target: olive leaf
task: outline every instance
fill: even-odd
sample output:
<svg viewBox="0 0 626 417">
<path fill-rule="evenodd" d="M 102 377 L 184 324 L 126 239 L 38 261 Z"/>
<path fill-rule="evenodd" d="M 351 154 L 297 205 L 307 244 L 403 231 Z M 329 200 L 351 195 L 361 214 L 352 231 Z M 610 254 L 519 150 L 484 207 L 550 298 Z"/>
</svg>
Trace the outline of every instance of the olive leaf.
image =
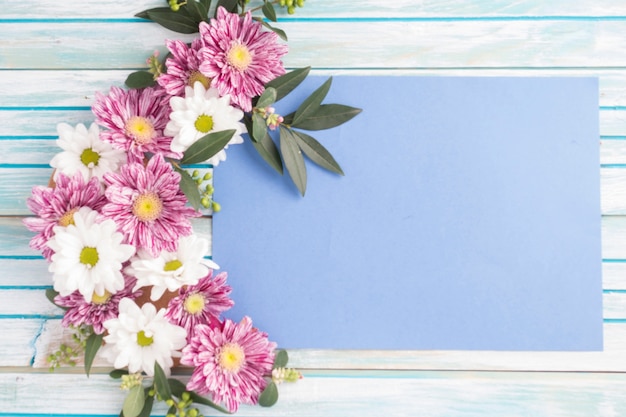
<svg viewBox="0 0 626 417">
<path fill-rule="evenodd" d="M 260 114 L 255 112 L 252 116 L 252 130 L 249 130 L 249 133 L 254 142 L 256 142 L 263 138 L 267 133 L 267 125 L 265 119 Z"/>
<path fill-rule="evenodd" d="M 295 115 L 291 126 L 306 130 L 322 130 L 332 128 L 340 125 L 348 121 L 357 115 L 362 111 L 361 109 L 339 104 L 326 104 L 318 106 L 316 110 L 310 112 L 304 117 L 297 121 L 295 119 Z"/>
<path fill-rule="evenodd" d="M 274 87 L 268 86 L 259 98 L 255 106 L 259 108 L 264 108 L 274 103 L 277 99 L 277 91 Z"/>
<path fill-rule="evenodd" d="M 255 20 L 259 21 L 262 25 L 278 35 L 282 40 L 287 41 L 288 39 L 286 33 L 282 30 L 278 28 L 272 26 L 265 21 L 259 18 L 255 18 Z"/>
<path fill-rule="evenodd" d="M 89 376 L 92 365 L 97 352 L 102 345 L 104 334 L 99 334 L 93 333 L 86 339 L 86 344 L 84 356 L 84 367 L 86 375 Z"/>
<path fill-rule="evenodd" d="M 129 374 L 128 370 L 122 369 L 113 369 L 109 374 L 110 377 L 114 379 L 120 379 L 123 375 L 127 375 Z"/>
<path fill-rule="evenodd" d="M 189 147 L 184 153 L 181 164 L 193 164 L 203 162 L 209 159 L 216 154 L 226 146 L 236 131 L 235 129 L 213 132 L 206 135 L 201 138 Z"/>
<path fill-rule="evenodd" d="M 146 11 L 136 15 L 138 17 L 144 17 L 144 12 L 146 17 L 147 18 L 170 30 L 180 33 L 189 34 L 197 33 L 199 31 L 198 27 L 198 23 L 194 20 L 186 9 L 182 8 L 175 12 L 169 8 L 165 8 L 158 8 L 146 10 Z"/>
<path fill-rule="evenodd" d="M 314 138 L 302 132 L 292 130 L 297 143 L 300 148 L 305 154 L 308 157 L 316 164 L 330 171 L 341 175 L 345 174 L 337 162 L 326 148 Z"/>
<path fill-rule="evenodd" d="M 172 395 L 169 383 L 164 371 L 160 365 L 156 360 L 154 366 L 154 384 L 156 391 L 159 395 L 162 400 L 166 400 L 171 399 Z"/>
<path fill-rule="evenodd" d="M 179 185 L 181 190 L 185 195 L 187 199 L 190 204 L 194 209 L 199 210 L 203 207 L 201 202 L 201 198 L 197 183 L 186 170 L 175 166 L 174 169 L 181 175 Z"/>
<path fill-rule="evenodd" d="M 303 197 L 305 195 L 307 179 L 306 169 L 303 156 L 291 129 L 281 126 L 280 129 L 280 149 L 285 166 L 292 180 L 300 192 Z"/>
<path fill-rule="evenodd" d="M 296 88 L 309 74 L 311 68 L 310 66 L 291 71 L 276 78 L 266 84 L 264 88 L 274 88 L 276 91 L 276 101 L 280 100 Z"/>
<path fill-rule="evenodd" d="M 295 113 L 292 124 L 293 126 L 297 126 L 299 122 L 305 119 L 310 115 L 316 112 L 320 106 L 322 102 L 326 96 L 331 86 L 332 81 L 332 77 L 329 77 L 327 81 L 325 82 L 318 88 L 308 97 L 306 98 L 298 108 Z"/>
<path fill-rule="evenodd" d="M 266 132 L 262 139 L 258 141 L 252 141 L 253 145 L 257 151 L 266 162 L 275 170 L 282 175 L 283 173 L 283 166 L 279 151 L 271 137 L 267 131 Z"/>
<path fill-rule="evenodd" d="M 282 349 L 277 351 L 275 356 L 273 365 L 273 369 L 286 367 L 286 366 L 288 362 L 288 354 L 286 350 Z"/>
<path fill-rule="evenodd" d="M 261 394 L 258 401 L 259 405 L 266 407 L 271 407 L 277 402 L 278 398 L 278 389 L 275 383 L 271 381 Z"/>
<path fill-rule="evenodd" d="M 153 74 L 147 71 L 137 71 L 132 73 L 126 78 L 125 83 L 129 88 L 134 89 L 139 89 L 147 87 L 154 86 L 156 82 Z"/>
<path fill-rule="evenodd" d="M 271 21 L 276 23 L 277 19 L 276 12 L 272 3 L 266 0 L 263 5 L 262 7 L 262 11 L 265 17 Z"/>
<path fill-rule="evenodd" d="M 143 387 L 140 385 L 136 385 L 131 388 L 125 399 L 123 403 L 122 410 L 124 417 L 138 417 L 144 407 L 145 401 L 145 393 Z"/>
</svg>

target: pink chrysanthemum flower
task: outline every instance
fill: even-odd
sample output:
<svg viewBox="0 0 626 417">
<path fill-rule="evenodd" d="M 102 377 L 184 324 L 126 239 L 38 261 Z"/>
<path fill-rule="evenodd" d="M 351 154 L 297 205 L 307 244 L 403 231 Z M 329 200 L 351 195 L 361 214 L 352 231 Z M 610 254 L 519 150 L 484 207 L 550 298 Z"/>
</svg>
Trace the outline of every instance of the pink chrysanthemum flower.
<svg viewBox="0 0 626 417">
<path fill-rule="evenodd" d="M 193 336 L 196 326 L 200 324 L 206 324 L 212 327 L 218 323 L 221 314 L 232 307 L 235 303 L 228 297 L 231 292 L 231 287 L 226 284 L 227 272 L 222 272 L 213 277 L 213 272 L 211 269 L 208 274 L 195 285 L 184 287 L 179 290 L 179 295 L 170 300 L 165 316 L 169 321 L 186 329 L 187 330 L 188 340 Z"/>
<path fill-rule="evenodd" d="M 115 221 L 126 242 L 140 249 L 145 249 L 156 257 L 162 250 L 175 251 L 179 237 L 192 234 L 192 228 L 189 218 L 198 216 L 199 212 L 185 205 L 187 201 L 179 186 L 180 176 L 158 153 L 152 157 L 144 168 L 143 163 L 132 163 L 122 166 L 119 173 L 108 173 L 103 177 L 107 187 L 105 192 L 108 202 L 101 209 L 102 215 Z"/>
<path fill-rule="evenodd" d="M 180 158 L 181 154 L 173 153 L 170 148 L 171 138 L 163 134 L 163 130 L 169 120 L 169 97 L 162 88 L 131 89 L 127 91 L 117 87 L 111 87 L 108 97 L 97 92 L 92 109 L 98 124 L 110 130 L 101 131 L 100 136 L 103 141 L 111 143 L 115 148 L 127 151 L 129 161 L 136 162 L 143 161 L 145 153 L 157 153 L 176 158 Z"/>
<path fill-rule="evenodd" d="M 194 366 L 194 370 L 191 378 L 187 385 L 187 389 L 202 394 L 211 394 L 213 401 L 224 404 L 230 412 L 235 412 L 240 404 L 256 404 L 261 393 L 268 384 L 263 376 L 270 375 L 273 364 L 276 343 L 268 341 L 267 334 L 253 327 L 251 318 L 245 317 L 239 324 L 227 319 L 222 326 L 212 328 L 206 325 L 198 325 L 190 342 L 183 350 L 181 364 Z"/>
<path fill-rule="evenodd" d="M 192 42 L 190 46 L 179 40 L 167 40 L 166 45 L 171 55 L 166 61 L 167 72 L 160 75 L 157 79 L 158 84 L 171 96 L 185 96 L 185 87 L 194 85 L 196 81 L 200 81 L 207 90 L 211 83 L 210 79 L 202 74 L 199 70 L 200 60 L 197 54 L 202 46 L 200 38 L 195 38 Z"/>
<path fill-rule="evenodd" d="M 217 19 L 211 19 L 210 25 L 204 22 L 200 23 L 199 29 L 203 45 L 199 52 L 201 60 L 200 71 L 212 80 L 212 86 L 218 89 L 221 95 L 230 94 L 233 104 L 245 111 L 251 111 L 251 98 L 260 95 L 264 90 L 264 84 L 285 73 L 281 57 L 287 53 L 288 49 L 286 45 L 278 43 L 278 36 L 273 32 L 263 30 L 262 24 L 253 20 L 250 11 L 241 17 L 237 14 L 228 13 L 224 8 L 220 7 L 217 12 Z"/>
<path fill-rule="evenodd" d="M 55 304 L 67 309 L 62 320 L 62 325 L 66 327 L 72 326 L 92 325 L 93 329 L 96 334 L 102 334 L 105 330 L 103 324 L 106 320 L 116 318 L 119 312 L 119 303 L 122 298 L 126 298 L 135 299 L 142 295 L 142 290 L 132 291 L 136 281 L 134 279 L 126 277 L 124 289 L 113 294 L 107 291 L 101 296 L 94 294 L 92 298 L 91 302 L 87 302 L 80 292 L 76 291 L 68 296 L 57 295 L 54 300 Z"/>
<path fill-rule="evenodd" d="M 33 187 L 32 195 L 27 201 L 27 207 L 38 217 L 30 217 L 23 220 L 24 224 L 29 230 L 38 233 L 30 240 L 30 247 L 36 250 L 42 251 L 44 257 L 50 261 L 53 251 L 47 244 L 54 234 L 53 230 L 54 226 L 67 226 L 73 223 L 73 215 L 82 207 L 88 207 L 97 212 L 107 202 L 97 177 L 92 178 L 86 182 L 80 172 L 71 177 L 61 174 L 57 175 L 55 188 L 41 186 Z"/>
</svg>

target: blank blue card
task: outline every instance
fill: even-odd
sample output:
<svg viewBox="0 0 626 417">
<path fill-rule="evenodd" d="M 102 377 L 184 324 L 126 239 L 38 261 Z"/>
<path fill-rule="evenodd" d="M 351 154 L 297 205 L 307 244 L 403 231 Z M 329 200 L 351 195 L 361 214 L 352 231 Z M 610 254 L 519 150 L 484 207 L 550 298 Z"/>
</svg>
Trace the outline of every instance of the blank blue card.
<svg viewBox="0 0 626 417">
<path fill-rule="evenodd" d="M 363 112 L 345 125 L 328 131 L 309 132 L 330 150 L 347 174 L 343 177 L 328 173 L 308 161 L 308 190 L 302 199 L 286 175 L 280 178 L 257 154 L 249 143 L 228 148 L 228 159 L 215 170 L 215 198 L 224 208 L 214 216 L 213 258 L 228 273 L 236 306 L 227 316 L 237 320 L 246 315 L 283 348 L 366 349 L 602 350 L 602 307 L 598 106 L 598 87 L 596 78 L 377 77 L 337 76 L 325 103 L 340 103 L 362 108 Z M 291 95 L 275 105 L 279 113 L 288 114 L 326 78 L 311 77 Z"/>
</svg>

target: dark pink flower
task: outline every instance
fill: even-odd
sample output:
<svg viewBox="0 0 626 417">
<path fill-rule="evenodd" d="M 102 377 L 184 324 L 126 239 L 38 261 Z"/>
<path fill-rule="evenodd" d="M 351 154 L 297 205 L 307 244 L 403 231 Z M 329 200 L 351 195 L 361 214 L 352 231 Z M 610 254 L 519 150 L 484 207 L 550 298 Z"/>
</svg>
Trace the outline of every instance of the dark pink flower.
<svg viewBox="0 0 626 417">
<path fill-rule="evenodd" d="M 55 304 L 67 309 L 62 320 L 62 325 L 66 327 L 72 326 L 88 325 L 92 325 L 93 329 L 96 334 L 101 334 L 105 331 L 103 324 L 106 320 L 116 318 L 119 312 L 119 303 L 122 298 L 129 298 L 134 299 L 142 295 L 142 291 L 138 290 L 133 292 L 132 289 L 135 284 L 135 280 L 131 278 L 125 277 L 125 288 L 114 294 L 107 292 L 102 296 L 93 295 L 91 302 L 87 302 L 83 296 L 77 291 L 65 297 L 57 295 L 54 300 Z"/>
<path fill-rule="evenodd" d="M 125 243 L 133 245 L 138 249 L 145 249 L 156 257 L 162 250 L 175 251 L 180 237 L 190 235 L 192 228 L 189 218 L 199 216 L 197 211 L 186 205 L 187 199 L 179 188 L 180 175 L 158 154 L 152 157 L 144 168 L 143 163 L 130 163 L 121 167 L 119 173 L 108 173 L 103 177 L 107 187 L 105 192 L 108 202 L 101 208 L 101 213 L 104 217 L 113 219 L 116 223 L 119 231 L 125 236 Z"/>
<path fill-rule="evenodd" d="M 162 88 L 131 89 L 127 91 L 117 87 L 111 87 L 110 92 L 107 96 L 97 92 L 92 110 L 96 118 L 96 122 L 109 130 L 101 131 L 100 136 L 103 141 L 111 143 L 113 147 L 127 152 L 129 161 L 136 162 L 143 161 L 145 153 L 160 153 L 166 156 L 178 158 L 182 155 L 171 151 L 170 146 L 172 138 L 164 135 L 163 130 L 168 122 L 170 110 L 169 103 L 169 97 Z"/>
<path fill-rule="evenodd" d="M 221 96 L 229 94 L 233 104 L 245 111 L 251 111 L 251 98 L 260 95 L 264 90 L 264 84 L 285 73 L 281 57 L 287 53 L 288 49 L 286 45 L 278 43 L 278 36 L 273 32 L 263 30 L 262 23 L 253 20 L 249 11 L 242 18 L 237 14 L 229 13 L 221 6 L 217 12 L 217 17 L 209 23 L 201 22 L 199 28 L 203 46 L 198 53 L 201 61 L 199 68 L 201 72 L 212 80 L 211 86 L 217 88 Z"/>
<path fill-rule="evenodd" d="M 210 394 L 215 402 L 223 404 L 229 411 L 234 412 L 238 409 L 239 404 L 256 404 L 261 393 L 267 385 L 265 377 L 270 375 L 274 359 L 276 344 L 269 341 L 266 334 L 253 327 L 250 317 L 244 317 L 240 323 L 236 323 L 228 319 L 220 326 L 212 328 L 202 324 L 197 326 L 195 333 L 188 345 L 184 348 L 182 353 L 181 364 L 193 366 L 194 370 L 191 378 L 187 385 L 187 389 L 202 394 Z"/>
<path fill-rule="evenodd" d="M 71 177 L 59 173 L 56 178 L 56 183 L 54 188 L 39 186 L 33 187 L 32 195 L 27 201 L 27 205 L 36 217 L 29 217 L 22 220 L 29 230 L 38 233 L 30 241 L 30 248 L 42 251 L 44 257 L 49 260 L 54 252 L 46 244 L 54 234 L 53 230 L 54 226 L 66 226 L 73 223 L 73 214 L 82 207 L 88 207 L 97 212 L 107 202 L 97 177 L 92 178 L 86 182 L 80 172 Z"/>
<path fill-rule="evenodd" d="M 185 97 L 185 86 L 192 86 L 197 81 L 201 82 L 207 90 L 210 85 L 210 79 L 205 76 L 199 71 L 200 61 L 198 55 L 199 50 L 202 46 L 200 38 L 195 38 L 192 42 L 190 46 L 179 40 L 167 40 L 166 44 L 171 54 L 166 61 L 167 72 L 160 75 L 157 79 L 158 84 L 171 96 L 178 96 Z"/>
<path fill-rule="evenodd" d="M 212 327 L 219 323 L 219 318 L 222 313 L 232 307 L 235 303 L 228 297 L 231 292 L 231 287 L 226 284 L 227 272 L 222 272 L 213 277 L 213 270 L 209 270 L 208 275 L 201 279 L 198 284 L 181 288 L 178 295 L 169 302 L 167 311 L 165 316 L 169 321 L 186 329 L 188 340 L 193 336 L 195 327 L 200 324 L 206 324 Z"/>
</svg>

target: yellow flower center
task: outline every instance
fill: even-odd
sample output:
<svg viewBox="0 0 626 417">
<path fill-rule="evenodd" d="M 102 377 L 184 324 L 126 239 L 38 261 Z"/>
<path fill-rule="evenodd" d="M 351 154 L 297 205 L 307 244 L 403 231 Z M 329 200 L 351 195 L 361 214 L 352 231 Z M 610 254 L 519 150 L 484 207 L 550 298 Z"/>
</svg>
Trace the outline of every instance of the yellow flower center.
<svg viewBox="0 0 626 417">
<path fill-rule="evenodd" d="M 80 157 L 80 159 L 83 164 L 89 168 L 94 168 L 92 167 L 97 166 L 100 158 L 100 154 L 96 152 L 91 148 L 86 148 L 88 149 L 84 149 Z"/>
<path fill-rule="evenodd" d="M 156 136 L 156 131 L 152 123 L 146 118 L 137 116 L 136 116 L 132 116 L 134 117 L 129 118 L 125 125 L 125 131 L 127 135 L 133 138 L 136 143 L 143 145 L 150 143 Z"/>
<path fill-rule="evenodd" d="M 145 332 L 142 330 L 137 333 L 137 343 L 139 346 L 146 347 L 151 345 L 154 341 L 153 337 L 151 336 L 147 336 Z"/>
<path fill-rule="evenodd" d="M 184 310 L 192 315 L 198 315 L 203 311 L 206 304 L 206 299 L 202 294 L 198 293 L 194 293 L 185 298 L 184 304 Z"/>
<path fill-rule="evenodd" d="M 226 55 L 226 58 L 229 65 L 241 72 L 245 71 L 248 68 L 252 61 L 252 55 L 247 46 L 242 44 L 238 42 L 234 42 L 231 46 Z"/>
<path fill-rule="evenodd" d="M 104 294 L 103 295 L 99 295 L 95 292 L 93 293 L 92 298 L 92 304 L 96 304 L 99 305 L 105 304 L 111 297 L 113 295 L 109 292 L 105 290 Z"/>
<path fill-rule="evenodd" d="M 77 210 L 78 212 L 78 208 L 73 208 L 60 217 L 57 223 L 59 225 L 65 227 L 69 226 L 70 224 L 75 225 L 73 217 Z"/>
<path fill-rule="evenodd" d="M 213 117 L 205 114 L 201 114 L 203 115 L 198 116 L 194 124 L 196 130 L 202 133 L 207 133 L 213 129 Z"/>
<path fill-rule="evenodd" d="M 245 359 L 245 354 L 241 346 L 235 343 L 227 343 L 221 347 L 221 349 L 218 355 L 218 363 L 222 369 L 232 373 L 237 373 L 240 369 L 244 363 Z"/>
<path fill-rule="evenodd" d="M 80 254 L 79 259 L 82 264 L 86 265 L 89 270 L 96 265 L 99 261 L 99 257 L 97 249 L 93 247 L 83 247 Z"/>
<path fill-rule="evenodd" d="M 164 271 L 166 272 L 175 271 L 179 269 L 182 265 L 182 264 L 183 263 L 178 260 L 174 260 L 167 262 L 164 266 Z"/>
<path fill-rule="evenodd" d="M 192 87 L 194 86 L 195 82 L 199 82 L 203 85 L 205 89 L 209 89 L 209 88 L 211 84 L 211 79 L 202 74 L 201 72 L 197 71 L 193 71 L 190 75 L 188 81 L 188 85 Z"/>
<path fill-rule="evenodd" d="M 146 222 L 154 221 L 160 217 L 162 210 L 162 203 L 158 195 L 152 192 L 148 192 L 140 195 L 134 201 L 132 209 L 133 214 L 141 221 Z"/>
</svg>

